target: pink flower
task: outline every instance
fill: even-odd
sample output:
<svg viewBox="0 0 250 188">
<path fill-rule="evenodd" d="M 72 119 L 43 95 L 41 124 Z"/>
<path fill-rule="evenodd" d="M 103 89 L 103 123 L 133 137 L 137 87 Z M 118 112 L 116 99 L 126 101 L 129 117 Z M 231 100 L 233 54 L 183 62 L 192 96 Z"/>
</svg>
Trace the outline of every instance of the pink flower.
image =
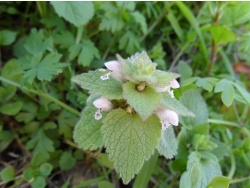
<svg viewBox="0 0 250 188">
<path fill-rule="evenodd" d="M 170 83 L 170 87 L 173 88 L 180 88 L 180 86 L 177 80 L 175 79 L 173 79 Z"/>
<path fill-rule="evenodd" d="M 102 97 L 101 97 L 97 99 L 93 102 L 93 104 L 97 109 L 98 107 L 98 109 L 95 114 L 94 116 L 96 120 L 98 120 L 102 118 L 102 116 L 101 112 L 104 111 L 108 111 L 112 109 L 113 107 L 112 103 L 111 102 L 111 101 L 106 98 Z"/>
<path fill-rule="evenodd" d="M 154 89 L 158 92 L 168 92 L 171 97 L 174 98 L 174 94 L 172 89 L 171 91 L 171 88 L 175 88 L 175 89 L 180 87 L 180 86 L 177 80 L 176 79 L 172 79 L 174 80 L 170 81 L 170 84 L 166 86 L 161 87 L 157 87 Z"/>
<path fill-rule="evenodd" d="M 178 116 L 179 115 L 175 112 L 170 110 L 164 109 L 160 109 L 155 112 L 157 116 L 158 116 L 161 121 L 162 125 L 162 129 L 165 130 L 172 124 L 172 125 L 177 126 L 179 121 Z"/>
<path fill-rule="evenodd" d="M 119 81 L 122 81 L 122 79 L 121 66 L 119 62 L 115 60 L 107 62 L 106 61 L 105 65 L 110 71 L 110 72 L 102 76 L 101 77 L 102 81 L 103 80 L 109 79 L 109 75 L 110 75 L 115 79 Z"/>
</svg>

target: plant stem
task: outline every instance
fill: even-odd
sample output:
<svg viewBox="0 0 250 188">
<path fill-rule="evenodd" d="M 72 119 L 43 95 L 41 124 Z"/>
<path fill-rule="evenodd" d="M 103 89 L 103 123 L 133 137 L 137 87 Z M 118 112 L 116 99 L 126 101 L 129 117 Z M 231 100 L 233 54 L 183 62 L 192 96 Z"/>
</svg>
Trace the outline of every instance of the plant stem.
<svg viewBox="0 0 250 188">
<path fill-rule="evenodd" d="M 40 91 L 34 90 L 35 89 L 30 89 L 10 80 L 1 76 L 0 75 L 0 79 L 1 81 L 9 84 L 15 86 L 20 89 L 24 92 L 29 92 L 43 97 L 55 103 L 63 108 L 68 111 L 77 116 L 80 116 L 80 112 L 79 112 L 66 104 L 51 96 L 47 94 Z"/>
<path fill-rule="evenodd" d="M 229 182 L 231 183 L 229 184 L 233 184 L 245 181 L 249 179 L 250 179 L 250 177 L 244 177 L 246 178 L 234 179 Z"/>
<path fill-rule="evenodd" d="M 206 76 L 209 76 L 213 66 L 215 59 L 216 54 L 216 50 L 217 46 L 213 38 L 211 48 L 211 54 L 209 64 L 208 70 L 206 74 Z M 213 23 L 213 25 L 217 25 L 219 20 L 219 9 L 218 7 Z"/>
<path fill-rule="evenodd" d="M 78 44 L 80 43 L 82 38 L 84 27 L 83 26 L 79 26 L 77 29 L 77 34 L 75 43 Z"/>
<path fill-rule="evenodd" d="M 233 152 L 230 152 L 231 167 L 228 177 L 231 178 L 233 178 L 236 168 L 235 158 L 233 154 Z"/>
<path fill-rule="evenodd" d="M 226 121 L 222 120 L 210 119 L 208 119 L 209 124 L 210 123 L 224 125 L 231 126 L 239 128 L 241 128 L 239 124 L 235 122 Z"/>
</svg>

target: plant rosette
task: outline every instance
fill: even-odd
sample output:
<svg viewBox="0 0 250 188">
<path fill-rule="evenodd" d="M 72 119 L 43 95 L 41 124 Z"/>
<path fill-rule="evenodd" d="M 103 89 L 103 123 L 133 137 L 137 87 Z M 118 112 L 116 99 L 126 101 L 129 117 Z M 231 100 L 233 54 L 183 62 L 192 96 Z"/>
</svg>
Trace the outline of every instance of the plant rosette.
<svg viewBox="0 0 250 188">
<path fill-rule="evenodd" d="M 175 98 L 173 89 L 179 88 L 180 86 L 176 79 L 180 76 L 175 73 L 162 71 L 156 69 L 156 63 L 153 63 L 146 53 L 146 52 L 138 53 L 125 60 L 117 54 L 117 60 L 110 61 L 105 63 L 106 69 L 100 69 L 72 77 L 72 80 L 82 88 L 88 90 L 90 95 L 87 101 L 87 105 L 81 113 L 81 117 L 76 126 L 74 132 L 74 140 L 81 148 L 86 149 L 95 150 L 101 147 L 105 147 L 110 159 L 114 164 L 115 169 L 119 173 L 125 185 L 140 171 L 146 159 L 147 161 L 155 150 L 167 158 L 171 158 L 177 154 L 177 141 L 172 126 L 178 126 L 179 116 L 194 116 L 194 114 L 190 111 Z"/>
</svg>

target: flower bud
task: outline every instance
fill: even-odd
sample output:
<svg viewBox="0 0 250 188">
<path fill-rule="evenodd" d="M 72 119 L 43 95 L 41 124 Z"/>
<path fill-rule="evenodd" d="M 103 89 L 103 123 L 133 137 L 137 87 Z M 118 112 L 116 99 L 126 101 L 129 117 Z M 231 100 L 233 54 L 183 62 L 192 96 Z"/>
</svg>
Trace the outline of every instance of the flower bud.
<svg viewBox="0 0 250 188">
<path fill-rule="evenodd" d="M 180 88 L 180 86 L 177 80 L 175 79 L 170 82 L 170 87 L 173 88 Z"/>
<path fill-rule="evenodd" d="M 103 111 L 108 111 L 112 109 L 113 107 L 112 103 L 106 98 L 102 97 L 97 99 L 93 102 L 93 105 L 97 108 L 102 110 Z"/>
</svg>

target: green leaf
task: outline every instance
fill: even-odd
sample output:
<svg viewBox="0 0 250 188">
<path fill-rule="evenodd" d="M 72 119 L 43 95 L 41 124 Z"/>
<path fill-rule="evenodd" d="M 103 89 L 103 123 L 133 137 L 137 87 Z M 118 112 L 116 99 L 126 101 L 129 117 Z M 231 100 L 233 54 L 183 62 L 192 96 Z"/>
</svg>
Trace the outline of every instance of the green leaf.
<svg viewBox="0 0 250 188">
<path fill-rule="evenodd" d="M 121 99 L 123 98 L 122 93 L 122 83 L 117 81 L 114 79 L 110 77 L 110 78 L 106 80 L 102 80 L 100 77 L 107 73 L 107 71 L 102 71 L 96 70 L 98 71 L 89 71 L 88 73 L 84 73 L 80 75 L 78 75 L 72 78 L 71 80 L 77 84 L 80 85 L 81 88 L 89 90 L 92 93 L 98 95 L 100 95 L 109 99 Z"/>
<path fill-rule="evenodd" d="M 198 24 L 199 23 L 194 16 L 192 12 L 187 5 L 183 2 L 175 2 L 178 7 L 184 16 L 189 22 L 196 32 L 200 40 L 200 46 L 204 59 L 208 65 L 208 51 L 204 41 L 204 37 L 203 36 L 200 28 Z"/>
<path fill-rule="evenodd" d="M 21 109 L 23 105 L 23 102 L 22 101 L 18 101 L 16 102 L 10 103 L 6 103 L 0 106 L 0 112 L 7 115 L 16 115 Z"/>
<path fill-rule="evenodd" d="M 44 188 L 46 185 L 46 181 L 45 177 L 42 176 L 39 176 L 35 177 L 35 178 L 31 185 L 32 185 L 32 188 Z"/>
<path fill-rule="evenodd" d="M 17 33 L 18 32 L 14 32 L 9 30 L 1 30 L 0 33 L 0 46 L 10 45 L 11 44 L 15 41 Z"/>
<path fill-rule="evenodd" d="M 215 26 L 211 26 L 210 29 L 211 34 L 213 38 L 213 39 L 217 45 L 220 44 L 225 43 L 232 42 L 237 40 L 235 34 L 230 30 L 226 27 L 224 26 L 217 25 Z"/>
<path fill-rule="evenodd" d="M 80 119 L 76 125 L 74 132 L 74 140 L 78 145 L 80 147 L 84 149 L 96 150 L 97 149 L 102 147 L 103 145 L 103 143 L 101 131 L 102 121 L 100 120 L 96 120 L 94 117 L 94 115 L 97 110 L 97 107 L 96 109 L 93 105 L 91 106 L 87 106 L 83 111 Z M 103 117 L 105 116 L 105 112 L 102 112 Z"/>
<path fill-rule="evenodd" d="M 244 88 L 238 84 L 233 82 L 231 82 L 236 88 L 241 95 L 250 106 L 250 93 Z"/>
<path fill-rule="evenodd" d="M 149 87 L 145 87 L 147 88 L 143 91 L 141 91 L 141 92 L 136 89 L 137 86 L 133 83 L 132 82 L 128 82 L 123 85 L 123 95 L 129 105 L 134 108 L 136 112 L 140 115 L 143 120 L 145 120 L 151 115 L 158 105 L 162 97 L 161 93 L 158 93 L 151 88 Z"/>
<path fill-rule="evenodd" d="M 7 167 L 3 169 L 2 169 L 0 173 L 1 180 L 2 179 L 4 182 L 8 182 L 14 180 L 15 174 L 15 172 L 13 168 L 11 167 Z"/>
<path fill-rule="evenodd" d="M 183 121 L 183 124 L 188 125 L 194 126 L 199 124 L 206 123 L 208 120 L 208 111 L 206 103 L 204 99 L 197 90 L 189 90 L 185 92 L 184 92 L 180 99 L 180 100 L 184 106 L 185 105 L 195 116 L 195 118 L 186 117 L 182 117 Z"/>
<path fill-rule="evenodd" d="M 32 55 L 37 55 L 41 53 L 43 53 L 48 49 L 52 47 L 53 41 L 52 37 L 45 37 L 44 34 L 43 30 L 41 30 L 37 31 L 36 29 L 32 29 L 30 34 L 28 38 L 27 38 L 25 42 L 24 47 L 27 51 L 28 52 Z"/>
<path fill-rule="evenodd" d="M 102 181 L 97 182 L 98 188 L 115 188 L 115 186 L 113 185 L 114 184 L 106 180 Z"/>
<path fill-rule="evenodd" d="M 149 160 L 144 163 L 143 167 L 137 176 L 133 185 L 133 188 L 139 188 L 137 187 L 143 188 L 147 188 L 148 184 L 150 180 L 150 178 L 155 170 L 156 165 L 157 163 L 158 157 L 158 153 L 156 152 L 151 156 Z"/>
<path fill-rule="evenodd" d="M 169 10 L 168 13 L 167 17 L 172 27 L 179 38 L 181 41 L 183 37 L 183 32 L 176 17 L 173 15 L 173 11 L 171 10 Z"/>
<path fill-rule="evenodd" d="M 62 1 L 58 2 L 51 2 L 57 14 L 61 17 L 78 27 L 82 25 L 83 25 L 87 24 L 90 19 L 94 16 L 94 7 L 92 2 L 73 2 L 75 1 L 69 2 L 65 2 Z"/>
<path fill-rule="evenodd" d="M 220 23 L 229 27 L 237 25 L 242 24 L 245 22 L 249 21 L 250 17 L 250 4 L 247 2 L 230 2 L 225 8 L 225 9 L 221 18 L 220 19 Z"/>
<path fill-rule="evenodd" d="M 48 163 L 46 163 L 42 164 L 39 168 L 39 169 L 42 175 L 46 176 L 50 175 L 52 170 L 53 170 L 53 166 L 52 165 Z"/>
<path fill-rule="evenodd" d="M 38 132 L 37 132 L 32 135 L 32 139 L 30 140 L 26 143 L 26 147 L 28 150 L 33 149 L 34 154 L 32 163 L 35 163 L 36 165 L 40 164 L 50 158 L 50 153 L 54 151 L 54 145 L 51 139 L 48 138 L 45 133 L 43 129 L 39 129 Z"/>
<path fill-rule="evenodd" d="M 72 130 L 77 121 L 77 117 L 70 112 L 66 111 L 67 110 L 62 110 L 62 111 L 57 118 L 57 119 L 59 126 L 59 134 L 64 136 L 64 138 L 71 139 L 72 137 Z"/>
<path fill-rule="evenodd" d="M 222 80 L 216 84 L 215 89 L 214 88 L 215 93 L 220 92 L 222 92 L 221 97 L 223 104 L 225 104 L 227 107 L 231 106 L 234 98 L 234 88 L 230 81 L 225 80 L 224 78 L 223 80 Z"/>
<path fill-rule="evenodd" d="M 133 32 L 129 31 L 128 31 L 120 38 L 119 43 L 119 49 L 121 50 L 125 49 L 126 53 L 131 54 L 133 54 L 137 52 L 140 48 L 140 44 L 139 37 L 134 34 Z"/>
<path fill-rule="evenodd" d="M 181 77 L 181 78 L 182 83 L 185 79 L 186 80 L 192 76 L 193 72 L 192 68 L 185 62 L 184 61 L 180 61 L 178 64 L 178 73 L 180 73 Z"/>
<path fill-rule="evenodd" d="M 64 170 L 68 170 L 75 166 L 76 163 L 76 159 L 73 157 L 71 152 L 66 151 L 66 152 L 63 153 L 60 158 L 59 163 L 61 169 Z"/>
<path fill-rule="evenodd" d="M 4 66 L 1 71 L 1 75 L 6 78 L 15 82 L 19 82 L 21 78 L 22 74 L 20 71 L 20 66 L 16 60 L 17 59 L 13 59 L 4 64 Z M 2 84 L 5 86 L 10 85 L 6 83 L 5 83 Z"/>
<path fill-rule="evenodd" d="M 156 70 L 153 75 L 156 77 L 157 81 L 157 84 L 156 82 L 155 86 L 159 86 L 164 87 L 171 84 L 169 83 L 174 79 L 178 78 L 180 75 L 175 73 L 169 72 L 164 71 Z"/>
<path fill-rule="evenodd" d="M 147 23 L 144 16 L 139 12 L 137 11 L 133 12 L 132 11 L 131 15 L 135 20 L 135 22 L 139 24 L 144 35 L 147 31 Z"/>
<path fill-rule="evenodd" d="M 179 115 L 184 116 L 188 116 L 195 117 L 194 113 L 191 111 L 180 102 L 174 98 L 172 98 L 168 93 L 164 93 L 162 94 L 163 96 L 161 102 L 159 106 L 159 108 L 166 108 L 174 111 Z"/>
<path fill-rule="evenodd" d="M 114 162 L 114 167 L 120 174 L 122 178 L 124 183 L 126 184 L 139 172 L 143 165 L 144 161 L 149 159 L 158 145 L 161 132 L 161 126 L 157 117 L 154 115 L 148 118 L 147 121 L 142 121 L 139 115 L 135 114 L 132 115 L 121 109 L 117 109 L 110 112 L 106 117 L 103 122 L 103 126 L 101 128 L 106 149 L 109 154 L 110 160 Z"/>
<path fill-rule="evenodd" d="M 33 103 L 29 102 L 27 102 L 27 104 L 26 102 L 24 106 L 23 104 L 23 109 L 22 109 L 23 111 L 21 112 L 15 117 L 18 122 L 22 122 L 27 123 L 34 119 L 37 115 L 38 111 L 37 113 L 38 109 L 37 111 L 37 105 Z"/>
<path fill-rule="evenodd" d="M 95 46 L 93 42 L 89 40 L 84 40 L 81 47 L 81 51 L 78 58 L 78 64 L 85 66 L 90 66 L 91 63 L 94 59 L 94 57 L 99 58 L 100 58 L 99 52 L 97 48 Z"/>
<path fill-rule="evenodd" d="M 45 81 L 43 80 L 49 81 L 56 75 L 62 72 L 62 68 L 66 66 L 68 64 L 58 62 L 62 55 L 57 53 L 50 53 L 42 59 L 42 54 L 37 55 L 32 57 L 28 56 L 18 59 L 18 61 L 24 71 L 24 77 L 31 85 L 34 80 L 36 76 L 40 81 Z"/>
<path fill-rule="evenodd" d="M 125 25 L 125 24 L 122 18 L 121 20 L 120 14 L 121 16 L 121 11 L 115 6 L 113 2 L 105 2 L 107 3 L 103 3 L 100 5 L 100 9 L 104 11 L 105 13 L 106 14 L 102 17 L 101 22 L 99 26 L 99 30 L 104 31 L 102 30 L 110 31 L 113 33 L 114 33 L 121 30 Z"/>
<path fill-rule="evenodd" d="M 207 188 L 228 188 L 230 183 L 231 178 L 230 178 L 223 176 L 219 176 L 215 177 L 211 180 L 207 186 Z"/>
<path fill-rule="evenodd" d="M 202 188 L 206 187 L 211 180 L 215 177 L 221 175 L 221 171 L 220 166 L 216 158 L 211 154 L 201 154 L 197 152 L 193 152 L 189 155 L 187 167 L 187 171 L 182 175 L 180 182 L 180 188 Z"/>
<path fill-rule="evenodd" d="M 178 144 L 177 143 L 177 139 L 176 139 L 174 131 L 172 126 L 171 126 L 164 131 L 162 131 L 161 136 L 159 143 L 158 148 L 159 153 L 168 159 L 170 159 L 174 157 L 177 153 Z"/>
<path fill-rule="evenodd" d="M 196 82 L 196 86 L 199 87 L 201 87 L 209 92 L 211 92 L 213 89 L 213 85 L 214 87 L 215 81 L 218 79 L 208 77 L 206 78 L 198 78 Z"/>
<path fill-rule="evenodd" d="M 59 44 L 61 48 L 65 48 L 66 49 L 72 46 L 73 44 L 74 46 L 75 40 L 74 35 L 72 34 L 73 33 L 66 30 L 65 32 L 65 30 L 61 30 L 59 34 L 55 35 L 54 39 L 54 43 L 57 44 Z"/>
</svg>

